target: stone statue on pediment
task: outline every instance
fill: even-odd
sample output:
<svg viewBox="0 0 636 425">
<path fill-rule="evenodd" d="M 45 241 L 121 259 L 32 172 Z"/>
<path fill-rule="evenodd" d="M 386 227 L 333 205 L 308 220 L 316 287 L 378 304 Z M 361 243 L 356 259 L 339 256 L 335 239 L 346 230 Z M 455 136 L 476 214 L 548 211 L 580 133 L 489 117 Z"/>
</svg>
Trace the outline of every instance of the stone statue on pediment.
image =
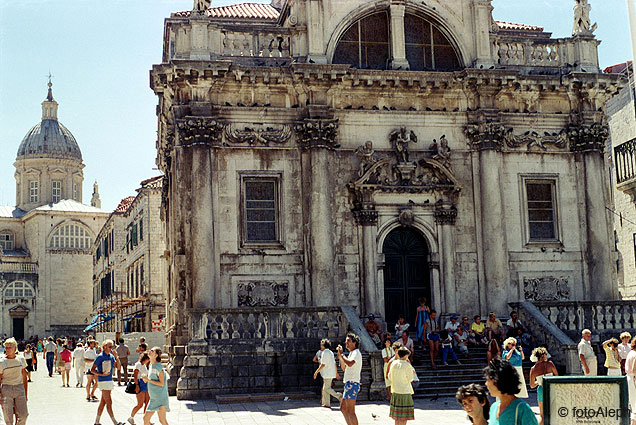
<svg viewBox="0 0 636 425">
<path fill-rule="evenodd" d="M 448 141 L 443 134 L 438 143 L 436 139 L 433 140 L 433 144 L 430 145 L 429 149 L 432 153 L 432 158 L 441 163 L 445 167 L 450 170 L 451 169 L 450 154 L 451 150 L 448 145 Z"/>
<path fill-rule="evenodd" d="M 591 24 L 590 16 L 591 6 L 588 2 L 588 0 L 575 0 L 576 3 L 574 7 L 574 18 L 573 35 L 592 35 L 597 27 L 597 23 Z"/>
<path fill-rule="evenodd" d="M 194 0 L 194 3 L 193 10 L 198 12 L 201 13 L 205 13 L 210 6 L 211 4 L 211 0 Z"/>
<path fill-rule="evenodd" d="M 417 143 L 417 137 L 413 131 L 409 131 L 404 127 L 394 131 L 390 135 L 390 139 L 393 145 L 398 163 L 403 164 L 409 162 L 409 151 L 408 151 L 410 143 Z"/>
<path fill-rule="evenodd" d="M 378 161 L 371 141 L 367 141 L 365 144 L 357 148 L 356 154 L 360 159 L 360 164 L 358 174 L 361 178 L 366 171 Z"/>
</svg>

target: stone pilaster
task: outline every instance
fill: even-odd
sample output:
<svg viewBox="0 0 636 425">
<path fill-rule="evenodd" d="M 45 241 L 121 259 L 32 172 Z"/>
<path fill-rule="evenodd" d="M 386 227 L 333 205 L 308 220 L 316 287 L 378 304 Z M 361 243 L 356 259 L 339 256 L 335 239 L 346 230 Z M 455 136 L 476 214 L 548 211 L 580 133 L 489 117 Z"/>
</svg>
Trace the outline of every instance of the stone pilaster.
<svg viewBox="0 0 636 425">
<path fill-rule="evenodd" d="M 587 298 L 594 300 L 604 300 L 613 299 L 617 296 L 612 276 L 612 257 L 613 236 L 606 206 L 609 201 L 609 184 L 606 178 L 606 170 L 603 152 L 606 144 L 609 132 L 606 125 L 598 123 L 571 125 L 567 129 L 571 151 L 581 156 L 584 167 L 585 212 L 587 221 L 586 234 L 585 260 L 588 266 L 588 285 Z"/>
<path fill-rule="evenodd" d="M 382 311 L 384 304 L 384 294 L 378 289 L 377 276 L 377 258 L 376 254 L 377 224 L 378 214 L 376 210 L 370 208 L 352 211 L 356 220 L 362 229 L 362 267 L 364 287 L 364 292 L 362 305 L 364 306 L 363 314 L 374 314 L 383 317 Z"/>
<path fill-rule="evenodd" d="M 442 284 L 444 288 L 445 311 L 457 313 L 457 309 L 455 272 L 455 259 L 454 255 L 455 251 L 454 240 L 454 227 L 457 215 L 457 209 L 454 205 L 448 206 L 438 202 L 434 211 L 434 216 L 440 232 L 440 260 L 442 272 Z"/>
<path fill-rule="evenodd" d="M 509 283 L 509 274 L 508 253 L 505 233 L 503 201 L 502 196 L 500 171 L 502 167 L 502 160 L 500 151 L 503 145 L 503 137 L 505 133 L 505 128 L 499 121 L 489 121 L 467 126 L 466 131 L 470 148 L 479 151 L 479 172 L 481 211 L 477 212 L 481 217 L 484 273 L 486 286 L 488 309 L 495 311 L 507 311 L 507 298 Z"/>
<path fill-rule="evenodd" d="M 392 34 L 391 41 L 391 48 L 392 56 L 390 65 L 392 69 L 409 69 L 409 64 L 406 58 L 406 53 L 404 31 L 405 2 L 402 0 L 392 0 L 390 6 L 390 33 Z"/>
<path fill-rule="evenodd" d="M 309 210 L 310 258 L 311 289 L 313 304 L 320 306 L 330 306 L 335 304 L 334 290 L 335 260 L 333 241 L 332 199 L 329 163 L 329 150 L 339 147 L 336 141 L 338 124 L 337 120 L 321 118 L 317 119 L 308 118 L 296 124 L 296 130 L 300 147 L 305 150 L 310 150 L 310 169 L 311 181 L 309 190 L 311 191 Z"/>
</svg>

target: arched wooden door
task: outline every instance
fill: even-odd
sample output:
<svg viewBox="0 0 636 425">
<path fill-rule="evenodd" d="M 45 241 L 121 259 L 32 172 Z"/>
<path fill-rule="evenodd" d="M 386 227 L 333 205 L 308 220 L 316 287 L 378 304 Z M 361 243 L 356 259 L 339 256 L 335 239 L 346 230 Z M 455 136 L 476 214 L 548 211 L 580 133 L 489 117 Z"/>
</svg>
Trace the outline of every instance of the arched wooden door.
<svg viewBox="0 0 636 425">
<path fill-rule="evenodd" d="M 386 321 L 391 331 L 400 314 L 404 314 L 407 321 L 414 327 L 415 312 L 418 305 L 417 299 L 424 296 L 430 302 L 431 298 L 430 277 L 428 262 L 428 249 L 427 244 L 423 237 L 415 230 L 401 227 L 390 232 L 385 239 L 382 250 L 385 258 L 384 277 L 384 292 Z"/>
</svg>

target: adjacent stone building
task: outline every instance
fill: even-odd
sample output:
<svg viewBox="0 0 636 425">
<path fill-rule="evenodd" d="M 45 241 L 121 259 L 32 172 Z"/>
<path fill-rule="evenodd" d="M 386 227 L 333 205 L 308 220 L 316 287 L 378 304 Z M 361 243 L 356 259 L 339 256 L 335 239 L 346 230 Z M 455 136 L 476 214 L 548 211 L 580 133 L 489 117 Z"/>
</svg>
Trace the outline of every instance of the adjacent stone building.
<svg viewBox="0 0 636 425">
<path fill-rule="evenodd" d="M 636 298 L 636 105 L 634 101 L 634 85 L 632 61 L 607 68 L 605 72 L 622 75 L 630 75 L 630 84 L 624 87 L 618 95 L 609 101 L 606 110 L 608 115 L 611 138 L 611 148 L 613 175 L 614 220 L 615 240 L 618 256 L 616 264 L 619 290 L 623 298 L 632 299 Z"/>
<path fill-rule="evenodd" d="M 241 326 L 210 309 L 238 308 L 249 328 L 253 309 L 355 306 L 358 315 L 372 313 L 391 324 L 401 312 L 413 319 L 418 297 L 425 297 L 439 313 L 507 313 L 509 302 L 532 300 L 606 300 L 618 298 L 610 202 L 610 183 L 604 150 L 608 132 L 602 107 L 623 85 L 621 76 L 601 74 L 588 6 L 576 5 L 577 17 L 572 38 L 555 39 L 540 27 L 493 21 L 491 0 L 422 1 L 402 0 L 285 0 L 266 5 L 244 4 L 175 13 L 165 21 L 163 60 L 151 71 L 151 87 L 158 96 L 158 165 L 165 174 L 163 210 L 167 225 L 169 342 L 178 346 L 192 339 L 213 341 Z M 178 390 L 183 398 L 218 392 L 217 382 L 199 388 L 190 372 Z"/>
<path fill-rule="evenodd" d="M 83 163 L 80 149 L 73 134 L 57 120 L 58 103 L 53 98 L 50 81 L 48 94 L 42 105 L 42 120 L 25 135 L 18 149 L 16 161 L 16 206 L 0 206 L 0 288 L 2 311 L 0 318 L 0 332 L 21 339 L 36 335 L 43 337 L 49 334 L 64 335 L 79 335 L 90 314 L 92 272 L 90 251 L 94 238 L 109 214 L 99 208 L 99 193 L 95 182 L 92 206 L 82 205 Z"/>
<path fill-rule="evenodd" d="M 162 176 L 141 181 L 137 196 L 124 198 L 111 214 L 97 237 L 92 249 L 94 273 L 93 282 L 93 308 L 95 316 L 99 316 L 92 329 L 102 332 L 139 332 L 162 331 L 166 307 L 164 294 L 165 270 L 164 260 L 165 240 L 163 225 L 160 218 L 162 185 Z"/>
</svg>

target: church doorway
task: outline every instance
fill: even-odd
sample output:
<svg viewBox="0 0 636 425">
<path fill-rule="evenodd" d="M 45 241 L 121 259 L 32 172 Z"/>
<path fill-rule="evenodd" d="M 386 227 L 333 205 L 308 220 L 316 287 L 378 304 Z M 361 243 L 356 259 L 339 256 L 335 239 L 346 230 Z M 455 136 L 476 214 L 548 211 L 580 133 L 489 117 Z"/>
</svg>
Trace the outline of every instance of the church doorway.
<svg viewBox="0 0 636 425">
<path fill-rule="evenodd" d="M 430 304 L 431 297 L 430 276 L 428 262 L 428 247 L 424 238 L 415 229 L 400 227 L 390 232 L 385 239 L 382 250 L 385 258 L 384 277 L 385 314 L 387 323 L 390 331 L 398 319 L 400 314 L 404 314 L 406 321 L 414 326 L 415 313 L 418 305 L 417 299 L 424 296 Z"/>
<path fill-rule="evenodd" d="M 12 335 L 15 339 L 19 341 L 24 339 L 24 318 L 20 317 L 20 318 L 15 317 L 11 320 L 13 320 L 13 330 Z"/>
</svg>

